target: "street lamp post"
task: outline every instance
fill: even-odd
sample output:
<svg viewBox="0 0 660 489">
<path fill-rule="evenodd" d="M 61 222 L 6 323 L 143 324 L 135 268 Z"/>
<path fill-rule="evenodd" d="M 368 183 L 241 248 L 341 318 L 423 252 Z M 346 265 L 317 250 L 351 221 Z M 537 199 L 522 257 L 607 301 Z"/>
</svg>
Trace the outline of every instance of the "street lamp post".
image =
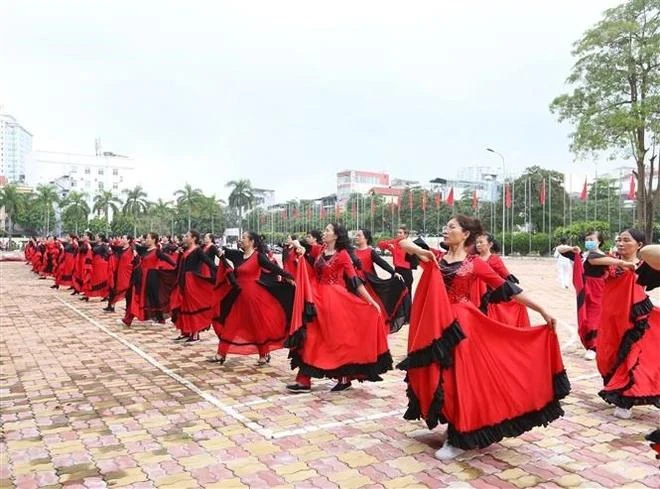
<svg viewBox="0 0 660 489">
<path fill-rule="evenodd" d="M 491 148 L 486 148 L 487 151 L 493 153 L 497 155 L 501 158 L 502 164 L 502 185 L 503 183 L 502 192 L 502 240 L 504 245 L 505 239 L 506 210 L 506 206 L 505 202 L 506 198 L 505 173 L 505 160 L 502 154 L 498 152 Z"/>
</svg>

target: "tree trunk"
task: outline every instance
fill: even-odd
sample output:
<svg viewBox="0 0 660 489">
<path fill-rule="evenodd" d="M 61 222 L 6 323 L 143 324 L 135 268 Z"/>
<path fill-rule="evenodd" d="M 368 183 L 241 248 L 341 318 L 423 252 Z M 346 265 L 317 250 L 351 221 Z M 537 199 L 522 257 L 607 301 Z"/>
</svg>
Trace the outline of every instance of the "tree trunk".
<svg viewBox="0 0 660 489">
<path fill-rule="evenodd" d="M 190 205 L 189 203 L 188 216 L 188 231 L 192 230 L 191 229 L 191 212 Z"/>
</svg>

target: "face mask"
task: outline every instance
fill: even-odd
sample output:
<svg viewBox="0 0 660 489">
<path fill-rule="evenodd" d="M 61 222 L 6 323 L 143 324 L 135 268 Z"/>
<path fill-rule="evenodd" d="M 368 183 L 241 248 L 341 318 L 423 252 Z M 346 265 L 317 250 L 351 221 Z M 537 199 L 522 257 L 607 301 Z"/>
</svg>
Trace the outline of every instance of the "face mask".
<svg viewBox="0 0 660 489">
<path fill-rule="evenodd" d="M 589 240 L 585 241 L 585 249 L 591 251 L 597 249 L 598 245 L 599 244 L 595 241 L 594 241 Z"/>
</svg>

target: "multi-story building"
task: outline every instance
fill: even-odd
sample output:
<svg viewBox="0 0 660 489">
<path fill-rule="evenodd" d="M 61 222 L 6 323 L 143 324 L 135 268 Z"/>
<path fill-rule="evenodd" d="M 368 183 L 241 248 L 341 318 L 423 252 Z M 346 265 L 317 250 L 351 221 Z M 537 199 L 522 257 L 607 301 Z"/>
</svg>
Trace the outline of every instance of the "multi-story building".
<svg viewBox="0 0 660 489">
<path fill-rule="evenodd" d="M 91 208 L 95 194 L 101 191 L 110 191 L 116 196 L 121 197 L 123 189 L 129 189 L 135 186 L 135 163 L 131 158 L 114 154 L 115 153 L 98 151 L 95 155 L 44 151 L 35 151 L 27 175 L 27 180 L 31 186 L 55 184 L 57 182 L 63 182 L 67 191 L 77 191 L 86 195 Z"/>
<path fill-rule="evenodd" d="M 32 150 L 32 134 L 23 127 L 15 118 L 8 114 L 4 114 L 0 113 L 0 175 L 4 175 L 8 179 L 9 183 L 24 183 L 26 180 L 26 169 Z"/>
<path fill-rule="evenodd" d="M 340 206 L 345 205 L 351 194 L 357 193 L 366 194 L 374 187 L 386 187 L 390 186 L 390 181 L 389 174 L 382 172 L 374 172 L 354 170 L 345 170 L 337 173 L 337 200 Z"/>
</svg>

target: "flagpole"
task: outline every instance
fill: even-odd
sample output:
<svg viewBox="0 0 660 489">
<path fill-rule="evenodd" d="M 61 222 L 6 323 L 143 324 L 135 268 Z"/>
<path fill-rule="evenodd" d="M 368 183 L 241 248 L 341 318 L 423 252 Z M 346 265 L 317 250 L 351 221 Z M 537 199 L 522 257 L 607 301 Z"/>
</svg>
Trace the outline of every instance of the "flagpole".
<svg viewBox="0 0 660 489">
<path fill-rule="evenodd" d="M 569 174 L 569 222 L 569 226 L 572 226 L 572 193 L 571 195 L 572 189 L 572 174 Z"/>
<path fill-rule="evenodd" d="M 510 251 L 510 255 L 513 255 L 514 249 L 514 240 L 513 233 L 514 235 L 515 217 L 515 178 L 512 181 L 512 187 L 511 220 L 511 232 Z"/>
<path fill-rule="evenodd" d="M 528 210 L 529 214 L 529 218 L 528 241 L 528 254 L 531 254 L 531 238 L 532 232 L 531 234 L 532 222 L 532 192 L 531 179 L 528 175 L 528 199 L 529 205 Z"/>
<path fill-rule="evenodd" d="M 619 188 L 618 199 L 619 203 L 618 208 L 619 208 L 618 217 L 618 232 L 621 232 L 621 219 L 622 215 L 621 213 L 623 205 L 622 196 L 622 188 L 621 183 L 622 175 L 622 171 L 620 168 L 619 183 Z"/>
<path fill-rule="evenodd" d="M 548 228 L 549 226 L 548 239 L 548 251 L 550 256 L 552 253 L 552 181 L 551 176 L 548 178 L 549 184 L 548 192 L 549 200 L 548 206 L 549 208 L 548 219 L 549 223 Z"/>
</svg>

